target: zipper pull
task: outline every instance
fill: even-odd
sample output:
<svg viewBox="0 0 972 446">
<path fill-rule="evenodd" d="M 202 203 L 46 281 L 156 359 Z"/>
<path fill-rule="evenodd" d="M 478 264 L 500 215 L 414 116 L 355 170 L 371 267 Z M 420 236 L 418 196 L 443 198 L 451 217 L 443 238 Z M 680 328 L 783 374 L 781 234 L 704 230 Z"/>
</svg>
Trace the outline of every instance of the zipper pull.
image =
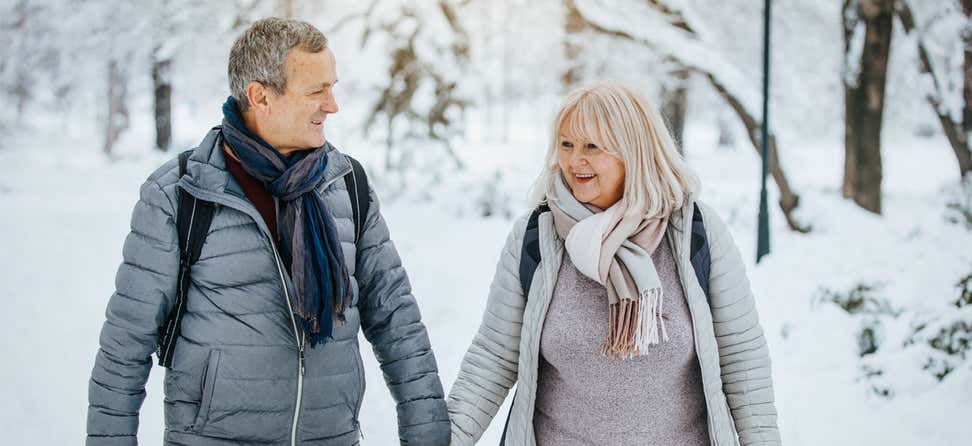
<svg viewBox="0 0 972 446">
<path fill-rule="evenodd" d="M 299 360 L 301 377 L 305 375 L 305 356 L 304 352 L 305 348 L 305 343 L 303 337 L 299 349 Z"/>
</svg>

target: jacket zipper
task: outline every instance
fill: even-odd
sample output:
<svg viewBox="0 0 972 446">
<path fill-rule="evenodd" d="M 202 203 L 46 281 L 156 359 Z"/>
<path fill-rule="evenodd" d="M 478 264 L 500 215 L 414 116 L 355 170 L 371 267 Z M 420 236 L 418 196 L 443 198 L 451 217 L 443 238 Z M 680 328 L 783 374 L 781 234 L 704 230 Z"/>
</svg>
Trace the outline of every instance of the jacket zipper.
<svg viewBox="0 0 972 446">
<path fill-rule="evenodd" d="M 298 349 L 298 375 L 297 394 L 291 432 L 291 446 L 296 446 L 296 434 L 300 411 L 302 397 L 303 377 L 305 372 L 304 355 L 305 343 L 305 338 L 298 329 L 295 316 L 287 288 L 282 266 L 280 258 L 273 240 L 268 237 L 274 256 L 284 293 L 296 340 Z"/>
<path fill-rule="evenodd" d="M 299 348 L 299 356 L 298 360 L 299 370 L 298 381 L 297 400 L 295 408 L 295 413 L 292 426 L 291 439 L 291 445 L 296 446 L 296 438 L 297 428 L 300 412 L 300 408 L 302 400 L 302 395 L 303 379 L 305 372 L 305 366 L 304 351 L 306 343 L 304 336 L 302 333 Z"/>
<path fill-rule="evenodd" d="M 305 371 L 304 353 L 306 340 L 298 328 L 294 311 L 291 303 L 281 260 L 274 241 L 267 228 L 263 230 L 272 249 L 284 293 L 298 348 L 298 384 L 297 395 L 291 431 L 291 446 L 296 446 L 296 433 L 300 412 L 302 396 L 303 378 Z M 212 196 L 209 201 L 226 204 L 226 199 L 208 194 L 182 181 L 180 183 L 184 190 L 189 188 L 197 198 L 204 196 Z M 349 167 L 346 171 L 317 187 L 317 191 L 324 190 L 331 184 L 353 170 Z M 261 222 L 253 215 L 248 212 L 242 211 L 250 215 L 261 227 Z"/>
</svg>

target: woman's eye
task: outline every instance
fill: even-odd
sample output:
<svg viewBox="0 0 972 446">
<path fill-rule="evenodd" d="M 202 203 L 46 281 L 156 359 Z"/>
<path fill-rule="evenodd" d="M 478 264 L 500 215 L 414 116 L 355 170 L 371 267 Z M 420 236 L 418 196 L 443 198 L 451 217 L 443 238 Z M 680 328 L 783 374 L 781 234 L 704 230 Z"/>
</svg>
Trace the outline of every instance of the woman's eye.
<svg viewBox="0 0 972 446">
<path fill-rule="evenodd" d="M 573 143 L 572 143 L 568 141 L 563 141 L 561 144 L 562 148 L 568 148 L 566 149 L 572 148 L 574 147 Z"/>
<path fill-rule="evenodd" d="M 585 149 L 589 150 L 590 151 L 596 151 L 600 149 L 597 145 L 592 143 L 589 143 L 585 145 Z"/>
</svg>

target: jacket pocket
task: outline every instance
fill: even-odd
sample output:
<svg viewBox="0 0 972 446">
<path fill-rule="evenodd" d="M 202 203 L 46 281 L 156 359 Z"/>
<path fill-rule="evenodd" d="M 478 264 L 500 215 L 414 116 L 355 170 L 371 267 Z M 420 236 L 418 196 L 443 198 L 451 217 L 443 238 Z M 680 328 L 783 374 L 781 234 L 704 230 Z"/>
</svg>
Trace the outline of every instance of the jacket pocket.
<svg viewBox="0 0 972 446">
<path fill-rule="evenodd" d="M 353 410 L 354 418 L 354 422 L 357 427 L 358 424 L 358 418 L 364 396 L 366 385 L 365 376 L 363 366 L 363 361 L 360 354 L 360 350 L 355 349 L 358 385 L 358 393 L 356 402 Z"/>
<path fill-rule="evenodd" d="M 203 385 L 199 409 L 192 430 L 196 432 L 201 432 L 205 426 L 206 422 L 208 421 L 210 409 L 213 398 L 213 393 L 221 354 L 220 350 L 210 350 Z"/>
</svg>

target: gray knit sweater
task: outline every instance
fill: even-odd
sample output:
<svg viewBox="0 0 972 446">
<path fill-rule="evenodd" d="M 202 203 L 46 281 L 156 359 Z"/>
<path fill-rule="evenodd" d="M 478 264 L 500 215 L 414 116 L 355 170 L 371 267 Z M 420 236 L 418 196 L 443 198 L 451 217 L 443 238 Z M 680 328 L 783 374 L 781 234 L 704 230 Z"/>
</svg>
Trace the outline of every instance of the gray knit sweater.
<svg viewBox="0 0 972 446">
<path fill-rule="evenodd" d="M 580 273 L 566 255 L 563 260 L 544 325 L 540 343 L 541 356 L 534 423 L 537 445 L 668 445 L 701 446 L 709 444 L 705 404 L 690 315 L 669 243 L 666 236 L 652 256 L 664 289 L 663 313 L 669 340 L 653 346 L 647 354 L 628 360 L 609 358 L 599 353 L 600 346 L 607 334 L 608 305 L 606 288 Z"/>
</svg>

